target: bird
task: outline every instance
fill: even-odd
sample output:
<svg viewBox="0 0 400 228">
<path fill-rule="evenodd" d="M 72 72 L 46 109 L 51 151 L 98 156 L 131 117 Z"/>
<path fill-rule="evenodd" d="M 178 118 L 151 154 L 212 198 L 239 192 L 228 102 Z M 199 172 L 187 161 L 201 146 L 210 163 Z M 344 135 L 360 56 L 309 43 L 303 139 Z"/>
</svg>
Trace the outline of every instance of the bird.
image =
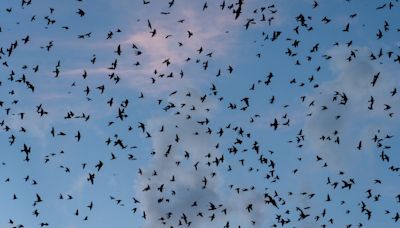
<svg viewBox="0 0 400 228">
<path fill-rule="evenodd" d="M 277 128 L 279 124 L 276 118 L 275 118 L 273 122 L 274 123 L 272 123 L 269 125 L 275 129 L 273 130 L 277 130 Z"/>
</svg>

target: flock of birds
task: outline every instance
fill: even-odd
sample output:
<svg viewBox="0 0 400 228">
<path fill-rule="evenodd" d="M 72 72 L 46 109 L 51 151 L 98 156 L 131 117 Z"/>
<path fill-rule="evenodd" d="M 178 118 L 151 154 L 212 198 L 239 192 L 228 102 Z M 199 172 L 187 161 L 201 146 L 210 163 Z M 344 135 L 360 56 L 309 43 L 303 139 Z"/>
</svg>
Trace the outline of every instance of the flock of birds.
<svg viewBox="0 0 400 228">
<path fill-rule="evenodd" d="M 74 173 L 84 174 L 83 185 L 95 186 L 111 167 L 126 160 L 135 172 L 135 186 L 129 199 L 93 188 L 89 189 L 128 211 L 134 220 L 125 221 L 126 227 L 329 227 L 376 227 L 382 223 L 395 227 L 400 226 L 400 209 L 399 160 L 392 148 L 396 146 L 395 135 L 383 129 L 374 129 L 370 140 L 351 138 L 346 153 L 365 153 L 372 149 L 374 160 L 382 170 L 381 176 L 370 180 L 359 173 L 355 175 L 335 166 L 324 153 L 305 153 L 309 144 L 315 142 L 327 147 L 343 145 L 345 130 L 339 129 L 344 113 L 329 111 L 334 109 L 346 110 L 355 105 L 352 90 L 329 91 L 329 103 L 321 103 L 311 91 L 320 91 L 327 65 L 330 61 L 343 61 L 350 65 L 362 58 L 356 40 L 352 40 L 353 27 L 362 11 L 352 13 L 341 19 L 323 15 L 319 10 L 326 1 L 305 1 L 305 8 L 316 16 L 304 13 L 288 16 L 294 27 L 279 27 L 280 1 L 266 1 L 234 0 L 204 1 L 195 11 L 206 16 L 211 7 L 237 27 L 240 33 L 256 39 L 252 45 L 264 44 L 254 49 L 252 65 L 269 65 L 263 58 L 269 55 L 268 47 L 278 47 L 280 55 L 293 65 L 277 66 L 290 69 L 297 76 L 297 69 L 312 69 L 308 78 L 282 76 L 273 72 L 265 72 L 258 80 L 240 73 L 240 62 L 222 65 L 218 51 L 210 49 L 206 40 L 180 63 L 172 57 L 165 57 L 142 78 L 147 84 L 142 88 L 136 88 L 129 94 L 118 95 L 118 88 L 125 88 L 130 75 L 124 75 L 126 59 L 133 56 L 132 74 L 146 66 L 146 50 L 140 42 L 119 42 L 125 31 L 117 26 L 104 34 L 89 30 L 72 36 L 70 32 L 76 24 L 59 24 L 58 16 L 67 12 L 54 6 L 48 6 L 42 15 L 23 13 L 41 1 L 33 0 L 20 0 L 19 4 L 8 2 L 12 6 L 0 9 L 2 17 L 18 17 L 22 20 L 6 24 L 0 20 L 0 36 L 9 32 L 13 26 L 39 26 L 39 34 L 28 34 L 0 44 L 1 77 L 0 83 L 2 115 L 0 119 L 2 147 L 0 174 L 0 197 L 4 202 L 17 201 L 31 212 L 27 215 L 7 213 L 7 206 L 0 205 L 0 222 L 8 227 L 65 227 L 56 220 L 47 221 L 48 210 L 42 210 L 42 205 L 54 201 L 62 205 L 65 200 L 76 203 L 74 210 L 69 212 L 81 227 L 102 215 L 96 215 L 97 200 L 80 203 L 72 192 L 49 195 L 40 192 L 38 186 L 51 188 L 54 183 L 34 177 L 44 175 L 36 173 L 6 172 L 8 166 L 12 169 L 39 167 L 46 173 L 51 164 L 63 170 L 62 174 L 51 171 L 61 179 Z M 75 78 L 66 76 L 64 64 L 71 60 L 58 58 L 57 50 L 59 35 L 44 42 L 35 38 L 54 30 L 74 42 L 89 41 L 95 38 L 113 46 L 112 60 L 105 65 L 100 53 L 78 54 L 85 56 L 82 65 L 104 69 L 101 80 L 93 79 L 90 70 L 84 66 L 74 73 Z M 384 94 L 370 95 L 361 106 L 362 112 L 374 114 L 395 125 L 399 106 L 398 84 L 393 84 Z M 137 21 L 146 32 L 146 42 L 153 43 L 156 38 L 170 40 L 179 37 L 175 49 L 182 49 L 191 44 L 198 34 L 196 30 L 189 29 L 179 34 L 167 34 L 149 15 Z M 96 108 L 85 111 L 70 110 L 60 115 L 55 110 L 64 110 L 63 97 L 58 98 L 56 106 L 47 99 L 35 100 L 35 95 L 47 89 L 41 76 L 68 91 L 65 96 L 76 96 L 85 105 Z M 75 152 L 66 149 L 73 145 L 81 145 L 92 136 L 84 127 L 91 123 L 105 127 L 107 136 L 98 137 L 81 148 L 82 153 L 97 145 L 108 151 L 106 157 L 94 153 L 87 157 L 78 155 L 69 162 L 58 158 Z M 334 115 L 328 121 L 339 128 L 312 139 L 299 123 L 318 115 Z M 366 62 L 389 65 L 398 71 L 400 63 L 400 49 L 387 49 L 391 44 L 371 50 Z M 374 22 L 381 25 L 369 39 L 378 42 L 389 36 L 398 36 L 400 29 L 396 20 L 388 16 L 386 20 Z M 176 0 L 164 1 L 144 0 L 136 4 L 145 12 L 154 5 L 163 9 L 156 14 L 171 18 L 181 1 Z M 183 68 L 187 65 L 194 66 L 208 76 L 206 89 L 194 88 L 181 82 L 193 76 Z M 60 152 L 41 151 L 40 147 L 28 139 L 30 134 L 37 135 L 37 127 L 46 139 L 46 143 L 60 145 Z M 135 118 L 139 106 L 146 101 L 163 115 L 157 120 Z M 94 11 L 82 5 L 86 0 L 71 1 L 76 9 L 67 16 L 83 22 Z M 398 0 L 388 0 L 374 6 L 374 13 L 382 15 L 399 12 Z M 385 79 L 384 72 L 367 72 L 368 90 L 380 87 Z M 40 60 L 27 52 L 25 57 L 18 60 L 15 54 L 24 53 L 24 49 L 35 49 L 55 64 L 50 67 L 39 64 Z M 259 134 L 259 127 L 287 143 L 281 150 L 288 148 L 296 155 L 283 152 L 268 139 Z M 339 40 L 331 45 L 324 42 L 323 34 L 318 33 L 319 28 L 335 24 L 331 35 Z M 303 190 L 291 180 L 310 181 L 315 173 L 316 188 Z M 337 56 L 326 52 L 328 48 L 345 50 L 345 59 L 335 60 Z M 290 112 L 291 102 L 300 102 L 303 115 Z M 185 17 L 174 21 L 174 26 L 185 25 L 195 18 Z M 223 84 L 241 77 L 244 82 L 235 84 L 235 88 L 226 88 Z M 266 102 L 263 93 L 275 87 L 282 91 L 270 95 Z M 354 0 L 336 1 L 346 7 L 351 4 L 363 4 Z M 47 121 L 50 127 L 38 127 L 34 122 Z M 30 197 L 22 193 L 26 187 L 34 192 Z M 264 111 L 273 106 L 277 111 L 272 115 Z M 388 182 L 392 182 L 393 191 L 383 187 Z M 254 107 L 262 98 L 264 108 Z M 228 117 L 219 119 L 214 114 L 219 112 Z M 322 181 L 315 172 L 327 174 Z M 290 93 L 295 86 L 300 95 Z M 146 147 L 144 141 L 150 143 L 150 149 Z M 293 155 L 295 161 L 286 161 Z M 13 184 L 22 180 L 24 185 Z M 136 138 L 124 136 L 136 134 Z M 11 189 L 13 194 L 4 193 Z"/>
</svg>

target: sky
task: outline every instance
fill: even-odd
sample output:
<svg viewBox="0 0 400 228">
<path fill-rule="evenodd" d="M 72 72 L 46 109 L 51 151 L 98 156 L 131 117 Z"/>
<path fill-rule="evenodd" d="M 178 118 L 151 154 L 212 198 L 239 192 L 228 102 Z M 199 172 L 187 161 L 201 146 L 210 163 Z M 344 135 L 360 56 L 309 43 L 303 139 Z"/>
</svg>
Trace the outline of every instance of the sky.
<svg viewBox="0 0 400 228">
<path fill-rule="evenodd" d="M 400 71 L 400 3 L 396 0 L 267 0 L 197 0 L 145 1 L 67 0 L 3 0 L 0 6 L 0 227 L 118 227 L 122 228 L 135 227 L 300 227 L 398 227 L 400 223 L 400 157 L 399 153 Z"/>
</svg>

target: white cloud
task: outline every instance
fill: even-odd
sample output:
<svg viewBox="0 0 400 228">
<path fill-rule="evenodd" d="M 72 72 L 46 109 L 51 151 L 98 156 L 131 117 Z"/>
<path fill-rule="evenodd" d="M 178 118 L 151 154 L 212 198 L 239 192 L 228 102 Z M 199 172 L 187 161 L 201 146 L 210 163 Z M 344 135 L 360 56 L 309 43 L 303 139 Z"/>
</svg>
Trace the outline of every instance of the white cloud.
<svg viewBox="0 0 400 228">
<path fill-rule="evenodd" d="M 384 66 L 376 62 L 369 61 L 369 49 L 363 47 L 353 48 L 353 50 L 357 49 L 356 56 L 350 63 L 346 58 L 351 54 L 349 50 L 343 47 L 340 47 L 327 52 L 333 57 L 330 66 L 332 71 L 337 77 L 333 80 L 321 84 L 320 89 L 321 94 L 314 94 L 315 105 L 312 109 L 312 116 L 307 119 L 305 125 L 306 137 L 309 141 L 310 146 L 319 154 L 323 155 L 325 159 L 336 165 L 343 166 L 348 166 L 355 161 L 360 161 L 361 156 L 365 157 L 365 153 L 371 156 L 374 151 L 370 150 L 373 146 L 371 140 L 374 134 L 376 134 L 378 129 L 384 132 L 394 130 L 391 123 L 398 118 L 395 113 L 392 119 L 388 116 L 390 112 L 398 113 L 400 107 L 397 105 L 399 100 L 398 96 L 391 97 L 390 93 L 400 81 L 396 71 L 390 63 Z M 349 99 L 347 105 L 340 105 L 338 101 L 334 102 L 332 101 L 335 91 L 346 94 Z M 373 111 L 368 109 L 369 100 L 372 95 L 375 100 Z M 364 146 L 363 152 L 358 152 L 356 148 L 361 139 Z M 374 77 L 380 71 L 380 75 L 375 86 L 370 85 Z M 336 129 L 340 138 L 340 146 L 333 141 L 337 138 L 333 134 Z M 319 139 L 322 135 L 331 137 L 331 141 L 323 141 Z M 384 110 L 384 104 L 390 105 L 393 109 L 386 111 Z M 328 110 L 321 110 L 321 106 L 327 106 Z M 335 118 L 340 115 L 339 119 Z"/>
</svg>

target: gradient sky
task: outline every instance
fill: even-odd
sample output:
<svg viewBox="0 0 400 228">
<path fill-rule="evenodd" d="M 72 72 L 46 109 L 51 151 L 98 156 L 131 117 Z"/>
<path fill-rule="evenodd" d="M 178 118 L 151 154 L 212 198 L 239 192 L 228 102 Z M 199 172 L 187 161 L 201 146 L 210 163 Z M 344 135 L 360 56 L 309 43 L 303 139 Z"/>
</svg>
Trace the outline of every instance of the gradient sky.
<svg viewBox="0 0 400 228">
<path fill-rule="evenodd" d="M 239 17 L 235 18 L 240 1 L 168 1 L 44 0 L 0 1 L 0 108 L 0 163 L 0 227 L 42 227 L 121 227 L 186 227 L 184 215 L 191 227 L 229 227 L 263 227 L 280 226 L 285 221 L 284 227 L 359 227 L 398 227 L 400 207 L 399 155 L 400 69 L 400 3 L 396 0 L 290 0 L 274 1 L 243 0 Z M 25 161 L 24 145 L 30 148 L 29 161 Z M 350 179 L 354 181 L 350 189 L 342 188 Z M 276 201 L 277 207 L 265 202 L 270 197 Z M 94 172 L 95 177 L 93 185 L 86 179 Z M 43 201 L 34 205 L 37 193 Z M 300 210 L 309 216 L 300 220 Z M 279 125 L 275 131 L 271 124 L 276 120 Z M 349 100 L 341 105 L 343 93 Z M 373 109 L 369 109 L 371 96 L 374 100 Z M 99 170 L 95 167 L 101 160 L 103 167 Z M 124 148 L 114 143 L 120 139 Z M 218 208 L 210 210 L 210 202 Z M 78 142 L 76 136 L 79 131 L 81 137 Z M 92 211 L 87 207 L 92 202 Z"/>
</svg>

